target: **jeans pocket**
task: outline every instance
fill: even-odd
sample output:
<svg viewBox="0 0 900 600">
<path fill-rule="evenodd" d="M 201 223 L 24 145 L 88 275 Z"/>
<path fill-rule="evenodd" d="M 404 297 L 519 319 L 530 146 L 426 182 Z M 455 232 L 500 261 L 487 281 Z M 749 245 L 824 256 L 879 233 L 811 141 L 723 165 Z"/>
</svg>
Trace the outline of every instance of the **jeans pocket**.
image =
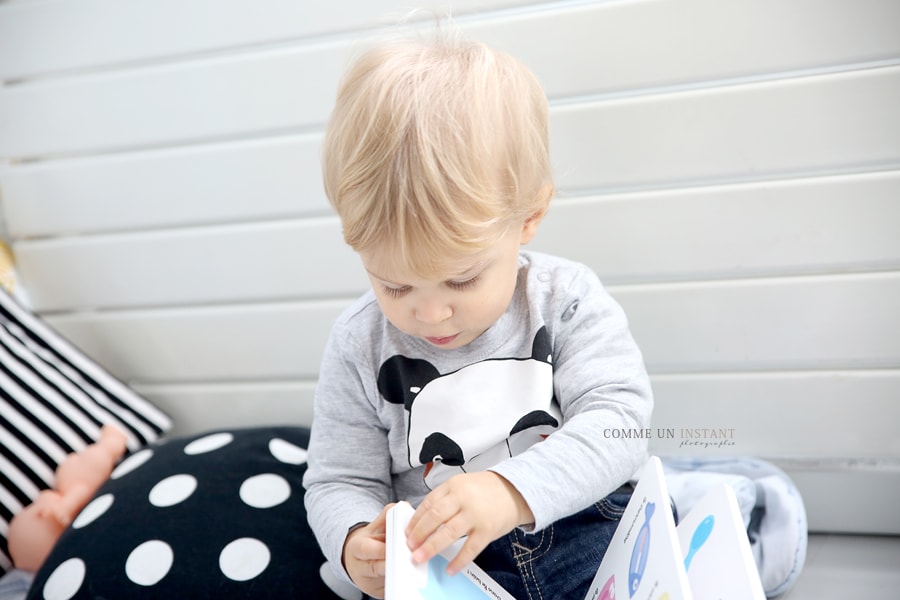
<svg viewBox="0 0 900 600">
<path fill-rule="evenodd" d="M 620 520 L 626 508 L 631 497 L 631 492 L 616 491 L 596 502 L 594 506 L 604 518 L 613 521 Z"/>
</svg>

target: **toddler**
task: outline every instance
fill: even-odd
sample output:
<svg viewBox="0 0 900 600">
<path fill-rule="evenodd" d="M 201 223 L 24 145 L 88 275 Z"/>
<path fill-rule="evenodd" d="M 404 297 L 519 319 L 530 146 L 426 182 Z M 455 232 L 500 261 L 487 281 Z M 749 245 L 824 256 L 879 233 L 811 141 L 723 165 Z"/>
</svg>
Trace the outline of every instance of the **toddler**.
<svg viewBox="0 0 900 600">
<path fill-rule="evenodd" d="M 308 518 L 335 576 L 350 580 L 369 597 L 383 597 L 385 564 L 385 511 L 394 501 L 409 500 L 417 509 L 405 533 L 415 561 L 426 561 L 465 535 L 466 542 L 447 568 L 452 575 L 473 559 L 516 598 L 581 599 L 585 594 L 628 499 L 627 482 L 646 460 L 646 440 L 603 435 L 603 431 L 647 428 L 653 399 L 640 353 L 629 332 L 624 313 L 587 267 L 567 260 L 521 249 L 535 236 L 553 193 L 548 144 L 546 97 L 533 74 L 510 56 L 459 37 L 441 36 L 435 41 L 394 41 L 368 51 L 352 65 L 341 83 L 323 147 L 325 193 L 340 217 L 346 242 L 358 253 L 372 286 L 335 322 L 321 364 L 305 481 Z"/>
</svg>

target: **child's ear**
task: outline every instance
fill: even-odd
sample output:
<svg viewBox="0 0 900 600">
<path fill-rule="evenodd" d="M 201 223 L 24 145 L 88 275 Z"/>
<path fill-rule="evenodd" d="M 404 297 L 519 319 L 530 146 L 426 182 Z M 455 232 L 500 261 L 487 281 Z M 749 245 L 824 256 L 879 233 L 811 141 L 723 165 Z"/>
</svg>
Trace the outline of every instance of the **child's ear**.
<svg viewBox="0 0 900 600">
<path fill-rule="evenodd" d="M 520 244 L 526 244 L 532 240 L 536 233 L 539 225 L 546 213 L 549 207 L 549 203 L 554 191 L 553 184 L 546 184 L 540 189 L 539 193 L 542 197 L 538 209 L 524 221 Z"/>
</svg>

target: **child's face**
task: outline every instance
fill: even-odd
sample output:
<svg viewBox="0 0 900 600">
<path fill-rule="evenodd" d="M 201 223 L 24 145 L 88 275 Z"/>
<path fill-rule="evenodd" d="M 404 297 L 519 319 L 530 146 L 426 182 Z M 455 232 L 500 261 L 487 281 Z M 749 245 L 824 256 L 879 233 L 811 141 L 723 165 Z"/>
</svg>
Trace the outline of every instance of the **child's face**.
<svg viewBox="0 0 900 600">
<path fill-rule="evenodd" d="M 512 227 L 496 245 L 474 255 L 451 262 L 452 267 L 438 277 L 423 278 L 400 266 L 382 253 L 371 251 L 360 253 L 381 310 L 391 323 L 406 334 L 420 338 L 441 349 L 454 349 L 462 347 L 479 337 L 499 319 L 510 304 L 517 282 L 519 245 L 531 238 L 530 226 L 526 224 L 522 228 Z"/>
</svg>

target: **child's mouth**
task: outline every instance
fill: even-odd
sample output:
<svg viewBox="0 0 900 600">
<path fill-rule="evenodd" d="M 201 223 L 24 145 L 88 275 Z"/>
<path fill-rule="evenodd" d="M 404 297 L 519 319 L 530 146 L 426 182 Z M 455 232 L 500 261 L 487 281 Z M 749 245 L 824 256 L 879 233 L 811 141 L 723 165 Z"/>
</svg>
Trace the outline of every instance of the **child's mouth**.
<svg viewBox="0 0 900 600">
<path fill-rule="evenodd" d="M 457 338 L 459 334 L 458 333 L 453 335 L 444 337 L 426 337 L 425 339 L 432 344 L 437 346 L 441 346 L 446 345 L 452 342 Z"/>
</svg>

